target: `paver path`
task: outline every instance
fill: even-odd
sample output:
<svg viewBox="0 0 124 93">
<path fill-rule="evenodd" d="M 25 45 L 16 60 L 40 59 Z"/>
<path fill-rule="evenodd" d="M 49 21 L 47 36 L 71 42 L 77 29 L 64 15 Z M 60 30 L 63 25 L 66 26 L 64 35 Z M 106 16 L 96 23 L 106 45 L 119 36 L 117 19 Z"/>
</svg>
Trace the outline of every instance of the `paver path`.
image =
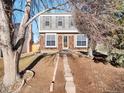
<svg viewBox="0 0 124 93">
<path fill-rule="evenodd" d="M 67 93 L 76 93 L 76 90 L 74 82 L 72 73 L 70 67 L 68 63 L 68 60 L 67 55 L 64 55 L 63 59 L 64 67 L 64 75 L 66 83 L 65 85 L 65 89 Z"/>
</svg>

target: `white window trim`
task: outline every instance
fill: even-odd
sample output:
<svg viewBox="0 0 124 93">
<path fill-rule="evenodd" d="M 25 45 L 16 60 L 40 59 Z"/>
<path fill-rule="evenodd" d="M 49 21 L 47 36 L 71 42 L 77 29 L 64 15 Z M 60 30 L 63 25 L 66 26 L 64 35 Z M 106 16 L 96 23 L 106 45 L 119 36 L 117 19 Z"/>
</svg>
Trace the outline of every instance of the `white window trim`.
<svg viewBox="0 0 124 93">
<path fill-rule="evenodd" d="M 74 37 L 74 44 L 75 48 L 87 48 L 88 46 L 88 38 L 86 38 L 86 46 L 77 46 L 77 36 L 79 35 L 83 35 L 84 36 L 86 34 L 76 34 Z"/>
<path fill-rule="evenodd" d="M 46 33 L 45 36 L 45 47 L 48 48 L 57 48 L 58 46 L 58 37 L 56 33 Z M 55 46 L 47 46 L 47 36 L 50 35 L 55 35 Z"/>
</svg>

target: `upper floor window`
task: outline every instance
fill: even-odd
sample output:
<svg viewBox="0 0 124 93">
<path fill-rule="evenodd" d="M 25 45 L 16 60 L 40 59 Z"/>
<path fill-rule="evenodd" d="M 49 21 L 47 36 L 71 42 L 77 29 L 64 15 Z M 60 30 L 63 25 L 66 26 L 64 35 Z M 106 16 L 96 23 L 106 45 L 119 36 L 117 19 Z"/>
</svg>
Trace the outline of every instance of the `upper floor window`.
<svg viewBox="0 0 124 93">
<path fill-rule="evenodd" d="M 73 26 L 73 22 L 71 20 L 71 26 Z"/>
<path fill-rule="evenodd" d="M 69 19 L 69 28 L 72 28 L 74 26 L 72 18 L 72 16 L 70 16 Z"/>
<path fill-rule="evenodd" d="M 44 28 L 46 29 L 47 28 L 51 28 L 52 27 L 51 20 L 52 22 L 51 16 L 45 16 L 43 22 L 44 20 Z"/>
<path fill-rule="evenodd" d="M 62 26 L 62 21 L 58 21 L 58 26 Z"/>
<path fill-rule="evenodd" d="M 64 29 L 65 26 L 65 22 L 64 24 L 65 21 L 64 16 L 56 16 L 56 28 L 62 28 L 63 27 Z"/>
<path fill-rule="evenodd" d="M 49 21 L 46 21 L 45 24 L 45 26 L 49 26 L 50 25 Z"/>
</svg>

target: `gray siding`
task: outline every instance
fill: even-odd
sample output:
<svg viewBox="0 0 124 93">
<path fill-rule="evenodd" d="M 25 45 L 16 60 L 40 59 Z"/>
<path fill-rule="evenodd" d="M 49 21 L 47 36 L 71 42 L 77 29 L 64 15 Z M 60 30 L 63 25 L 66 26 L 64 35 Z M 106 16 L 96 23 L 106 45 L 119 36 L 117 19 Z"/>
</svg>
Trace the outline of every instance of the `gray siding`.
<svg viewBox="0 0 124 93">
<path fill-rule="evenodd" d="M 71 30 L 75 29 L 74 24 L 72 27 L 71 23 L 73 23 L 72 16 L 61 16 L 57 15 L 59 16 L 40 16 L 40 30 Z M 58 22 L 61 21 L 62 21 L 62 26 L 58 26 Z M 46 26 L 46 21 L 49 21 L 49 26 Z"/>
</svg>

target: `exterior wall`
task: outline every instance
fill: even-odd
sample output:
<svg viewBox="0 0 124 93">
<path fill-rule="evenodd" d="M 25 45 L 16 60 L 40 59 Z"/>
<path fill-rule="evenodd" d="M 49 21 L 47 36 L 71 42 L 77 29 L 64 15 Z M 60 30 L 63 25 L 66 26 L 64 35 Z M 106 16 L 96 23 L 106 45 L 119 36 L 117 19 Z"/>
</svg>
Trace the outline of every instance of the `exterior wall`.
<svg viewBox="0 0 124 93">
<path fill-rule="evenodd" d="M 60 50 L 63 50 L 63 36 L 66 35 L 68 36 L 68 48 L 69 50 L 80 51 L 87 51 L 87 47 L 82 48 L 80 47 L 76 47 L 75 44 L 75 35 L 77 34 L 69 34 L 59 33 L 57 34 L 58 38 L 57 42 L 58 40 L 57 44 L 59 44 L 56 46 L 59 46 L 55 48 L 51 48 L 45 47 L 45 34 L 46 33 L 40 35 L 40 42 L 39 43 L 41 52 L 56 52 Z"/>
<path fill-rule="evenodd" d="M 45 47 L 45 34 L 41 34 L 43 35 L 40 35 L 40 50 L 43 50 Z"/>
<path fill-rule="evenodd" d="M 74 49 L 74 35 L 70 35 L 69 38 L 69 49 Z"/>
<path fill-rule="evenodd" d="M 39 42 L 40 46 L 38 47 L 40 47 L 40 51 L 43 52 L 57 52 L 59 49 L 60 48 L 62 47 L 57 48 L 59 47 L 55 48 L 51 48 L 45 47 L 45 34 L 41 34 L 40 37 L 40 41 Z M 61 35 L 57 38 L 59 39 L 59 37 L 61 41 Z M 60 44 L 62 43 L 57 43 Z"/>
<path fill-rule="evenodd" d="M 61 14 L 63 13 L 60 14 L 59 13 L 55 14 L 44 14 L 39 17 L 39 23 L 40 27 L 39 31 L 40 33 L 53 32 L 57 32 L 55 33 L 63 32 L 61 33 L 66 32 L 64 33 L 68 32 L 73 33 L 71 32 L 76 32 L 77 34 L 78 31 L 75 27 L 73 23 L 72 16 L 71 14 L 67 13 L 63 14 L 65 13 Z M 62 23 L 62 25 L 60 26 L 58 25 L 59 23 L 60 20 Z M 46 21 L 48 23 L 46 26 Z"/>
<path fill-rule="evenodd" d="M 60 34 L 58 34 L 58 49 L 61 50 L 62 48 L 62 35 Z"/>
<path fill-rule="evenodd" d="M 79 34 L 79 33 L 75 26 L 74 25 L 73 19 L 71 14 L 67 13 L 47 13 L 49 14 L 44 14 L 39 17 L 39 23 L 40 27 L 39 31 L 41 35 L 39 45 L 40 43 L 40 49 L 43 53 L 44 50 L 45 52 L 54 51 L 54 52 L 60 50 L 64 49 L 68 49 L 78 51 L 84 50 L 84 51 L 86 50 L 87 52 L 87 47 L 82 47 L 83 45 L 83 41 L 78 40 L 78 44 L 79 44 L 77 48 L 76 42 L 77 43 L 75 39 L 75 35 Z M 52 34 L 58 35 L 54 38 L 53 36 L 52 39 L 51 39 L 50 35 L 47 42 L 48 45 L 46 47 L 45 43 L 46 45 L 46 40 L 45 40 L 47 35 L 45 34 Z M 54 44 L 53 38 L 55 39 L 56 37 L 57 45 Z M 64 43 L 63 44 L 63 40 L 65 40 L 65 43 Z M 48 47 L 50 46 L 51 43 L 51 46 L 52 47 Z M 50 44 L 50 39 L 51 41 L 51 42 Z M 66 42 L 67 40 L 67 44 Z M 65 46 L 63 45 L 65 44 Z M 82 45 L 80 45 L 81 43 Z M 63 39 L 64 38 L 66 39 Z M 79 43 L 80 41 L 80 44 Z"/>
</svg>

